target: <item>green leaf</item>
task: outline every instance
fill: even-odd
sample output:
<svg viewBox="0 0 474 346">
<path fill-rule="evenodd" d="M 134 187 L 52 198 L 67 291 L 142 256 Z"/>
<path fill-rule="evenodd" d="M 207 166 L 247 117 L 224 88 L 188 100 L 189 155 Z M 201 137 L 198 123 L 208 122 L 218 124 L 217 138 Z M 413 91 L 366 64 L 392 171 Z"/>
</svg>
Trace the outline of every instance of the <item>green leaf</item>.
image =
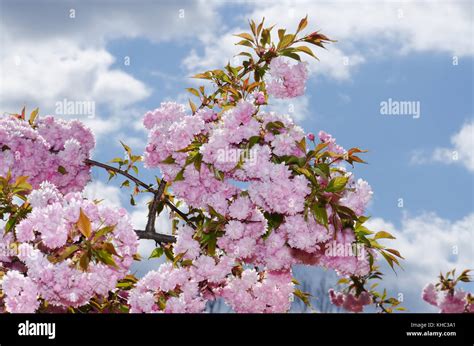
<svg viewBox="0 0 474 346">
<path fill-rule="evenodd" d="M 394 267 L 394 263 L 399 264 L 398 260 L 394 257 L 391 255 L 383 251 L 380 251 L 380 252 L 392 269 L 393 270 L 395 271 Z"/>
<path fill-rule="evenodd" d="M 209 72 L 204 72 L 206 73 L 200 73 L 193 76 L 190 78 L 203 79 L 211 79 L 211 76 Z"/>
<path fill-rule="evenodd" d="M 261 44 L 264 46 L 268 44 L 270 44 L 271 40 L 271 36 L 270 31 L 269 29 L 264 29 L 262 33 L 261 40 Z"/>
<path fill-rule="evenodd" d="M 343 190 L 347 183 L 349 179 L 349 177 L 342 176 L 338 176 L 331 180 L 326 188 L 326 191 L 331 192 L 339 192 Z"/>
<path fill-rule="evenodd" d="M 152 251 L 152 252 L 149 257 L 149 259 L 155 258 L 159 258 L 160 257 L 164 254 L 164 251 L 162 247 L 158 247 L 156 248 Z"/>
<path fill-rule="evenodd" d="M 106 250 L 109 254 L 114 255 L 120 257 L 118 253 L 117 253 L 115 248 L 113 244 L 109 242 L 107 242 L 103 245 L 105 252 Z"/>
<path fill-rule="evenodd" d="M 90 263 L 90 258 L 88 252 L 84 252 L 80 259 L 79 264 L 80 268 L 84 271 L 86 271 L 88 269 L 89 261 Z"/>
<path fill-rule="evenodd" d="M 281 55 L 286 56 L 298 61 L 301 61 L 301 59 L 299 55 L 291 51 L 285 50 L 285 51 L 281 53 Z"/>
<path fill-rule="evenodd" d="M 80 232 L 87 238 L 91 237 L 92 231 L 92 226 L 90 220 L 87 216 L 83 211 L 81 207 L 80 209 L 80 213 L 79 218 L 76 224 Z"/>
<path fill-rule="evenodd" d="M 164 248 L 164 251 L 165 255 L 169 261 L 170 260 L 172 263 L 174 260 L 174 256 L 172 251 L 168 248 Z"/>
<path fill-rule="evenodd" d="M 338 285 L 347 284 L 351 281 L 347 278 L 342 278 L 338 280 L 336 284 Z"/>
<path fill-rule="evenodd" d="M 161 163 L 168 164 L 174 164 L 175 162 L 175 160 L 170 154 L 165 160 L 161 161 Z"/>
<path fill-rule="evenodd" d="M 246 33 L 243 33 L 239 34 L 232 35 L 234 36 L 242 38 L 251 42 L 253 42 L 253 38 L 250 34 Z"/>
<path fill-rule="evenodd" d="M 268 225 L 269 229 L 276 229 L 282 224 L 284 220 L 284 216 L 280 214 L 276 213 L 271 213 L 265 212 L 264 215 L 268 222 Z"/>
<path fill-rule="evenodd" d="M 117 157 L 118 158 L 115 158 L 111 160 L 110 159 L 110 163 L 118 163 L 119 165 L 123 165 L 123 161 L 125 161 L 121 158 Z"/>
<path fill-rule="evenodd" d="M 180 181 L 184 180 L 184 168 L 179 171 L 174 179 L 175 183 L 176 181 Z"/>
<path fill-rule="evenodd" d="M 298 33 L 304 29 L 307 25 L 308 23 L 307 16 L 301 20 L 298 26 L 297 33 Z"/>
<path fill-rule="evenodd" d="M 101 262 L 107 265 L 114 267 L 118 267 L 113 258 L 111 254 L 104 250 L 96 250 L 94 251 L 97 259 Z"/>
<path fill-rule="evenodd" d="M 330 169 L 328 164 L 324 163 L 321 163 L 314 166 L 314 172 L 319 176 L 321 176 L 325 178 L 328 178 L 330 173 Z"/>
<path fill-rule="evenodd" d="M 293 41 L 295 37 L 295 35 L 291 34 L 287 34 L 282 38 L 278 44 L 277 49 L 283 49 L 289 46 Z"/>
<path fill-rule="evenodd" d="M 317 59 L 318 59 L 314 54 L 310 48 L 306 46 L 299 46 L 301 47 L 296 47 L 297 50 L 307 54 Z"/>
<path fill-rule="evenodd" d="M 34 124 L 36 119 L 39 112 L 39 108 L 36 108 L 31 112 L 29 120 L 29 124 L 32 125 Z"/>
<path fill-rule="evenodd" d="M 384 238 L 391 239 L 397 239 L 394 236 L 387 232 L 383 231 L 380 231 L 375 234 L 374 239 L 380 239 Z"/>
<path fill-rule="evenodd" d="M 270 122 L 266 124 L 265 129 L 275 134 L 279 134 L 281 129 L 285 127 L 283 123 L 280 121 L 276 121 L 274 122 Z"/>
<path fill-rule="evenodd" d="M 66 169 L 62 166 L 58 166 L 58 172 L 63 175 L 67 174 L 68 173 Z"/>
<path fill-rule="evenodd" d="M 186 90 L 197 97 L 200 97 L 200 95 L 198 91 L 196 89 L 192 88 L 186 88 Z"/>
<path fill-rule="evenodd" d="M 189 102 L 190 107 L 193 113 L 195 113 L 197 109 L 196 105 L 190 100 L 188 100 Z"/>
<path fill-rule="evenodd" d="M 385 249 L 385 251 L 389 252 L 403 259 L 403 258 L 399 252 L 400 251 L 398 251 L 394 249 Z"/>
<path fill-rule="evenodd" d="M 278 32 L 278 36 L 280 41 L 281 41 L 285 34 L 286 30 L 287 29 L 279 29 Z"/>
<path fill-rule="evenodd" d="M 320 224 L 326 227 L 327 229 L 328 225 L 328 217 L 326 208 L 315 203 L 311 207 L 311 211 L 314 216 L 315 220 Z"/>
<path fill-rule="evenodd" d="M 120 141 L 121 144 L 129 156 L 132 154 L 132 151 L 130 147 L 124 143 L 125 142 Z"/>
<path fill-rule="evenodd" d="M 299 289 L 295 289 L 293 293 L 294 293 L 294 295 L 300 299 L 305 305 L 310 306 L 310 302 L 309 297 L 312 296 L 308 293 L 304 292 Z"/>
<path fill-rule="evenodd" d="M 200 154 L 199 151 L 194 160 L 194 166 L 197 171 L 200 172 L 203 157 L 201 153 Z"/>
<path fill-rule="evenodd" d="M 302 150 L 303 153 L 306 153 L 306 141 L 304 137 L 300 140 L 302 141 L 297 142 L 297 147 Z"/>
<path fill-rule="evenodd" d="M 62 251 L 59 257 L 59 261 L 63 261 L 65 259 L 69 257 L 75 252 L 78 250 L 79 250 L 79 246 L 75 245 L 70 245 L 72 246 L 69 246 Z"/>
<path fill-rule="evenodd" d="M 109 233 L 113 232 L 115 228 L 115 225 L 111 225 L 113 226 L 106 226 L 98 230 L 95 234 L 93 238 L 94 242 L 95 241 L 108 234 Z"/>
</svg>

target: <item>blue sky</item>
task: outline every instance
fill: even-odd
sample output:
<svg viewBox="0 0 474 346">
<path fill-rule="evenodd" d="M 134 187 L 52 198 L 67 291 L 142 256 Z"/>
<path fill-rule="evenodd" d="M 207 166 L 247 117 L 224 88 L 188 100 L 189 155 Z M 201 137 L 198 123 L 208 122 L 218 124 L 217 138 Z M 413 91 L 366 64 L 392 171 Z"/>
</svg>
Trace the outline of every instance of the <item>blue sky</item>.
<svg viewBox="0 0 474 346">
<path fill-rule="evenodd" d="M 457 266 L 461 269 L 474 266 L 473 233 L 474 222 L 473 91 L 473 5 L 470 1 L 382 2 L 358 1 L 298 1 L 246 2 L 242 1 L 126 2 L 116 5 L 103 1 L 36 2 L 0 0 L 1 46 L 0 104 L 3 111 L 16 111 L 26 103 L 29 108 L 40 107 L 42 114 L 54 112 L 54 103 L 65 98 L 72 100 L 93 100 L 96 104 L 96 117 L 81 117 L 95 131 L 98 141 L 95 158 L 104 161 L 123 154 L 118 139 L 124 140 L 140 153 L 146 141 L 146 134 L 140 126 L 141 117 L 146 110 L 156 108 L 164 100 L 186 101 L 184 88 L 197 83 L 187 77 L 208 68 L 219 68 L 236 53 L 231 34 L 247 29 L 247 19 L 266 17 L 267 23 L 294 29 L 301 17 L 309 15 L 309 29 L 317 29 L 339 41 L 328 46 L 328 51 L 315 51 L 322 61 L 310 61 L 311 76 L 304 97 L 290 101 L 296 109 L 293 115 L 306 131 L 317 133 L 320 129 L 332 133 L 345 148 L 356 146 L 370 150 L 364 157 L 369 164 L 356 166 L 354 173 L 369 182 L 374 189 L 374 198 L 367 213 L 373 216 L 372 227 L 385 229 L 398 236 L 393 246 L 408 256 L 404 270 L 396 276 L 388 272 L 386 284 L 393 294 L 403 293 L 408 307 L 413 311 L 429 311 L 429 305 L 419 301 L 420 288 L 439 273 Z M 420 102 L 421 115 L 417 120 L 409 115 L 381 115 L 379 103 L 389 100 Z M 107 189 L 97 181 L 88 190 L 93 195 L 104 195 L 127 207 L 128 195 L 111 184 Z M 143 222 L 145 211 L 143 204 L 131 210 L 136 223 Z M 281 102 L 274 106 L 278 111 L 287 111 L 289 104 Z M 95 170 L 94 177 L 105 183 L 106 174 Z M 309 271 L 300 275 L 310 280 L 318 279 Z M 143 172 L 143 180 L 151 180 L 154 173 Z M 143 272 L 155 263 L 147 263 L 138 268 Z M 147 252 L 153 244 L 143 244 L 142 251 Z M 159 221 L 164 230 L 167 226 L 166 218 Z M 130 57 L 130 65 L 123 64 L 126 57 Z M 398 204 L 401 197 L 404 203 L 401 209 Z M 457 159 L 451 157 L 455 150 Z M 453 245 L 458 251 L 454 256 Z"/>
</svg>

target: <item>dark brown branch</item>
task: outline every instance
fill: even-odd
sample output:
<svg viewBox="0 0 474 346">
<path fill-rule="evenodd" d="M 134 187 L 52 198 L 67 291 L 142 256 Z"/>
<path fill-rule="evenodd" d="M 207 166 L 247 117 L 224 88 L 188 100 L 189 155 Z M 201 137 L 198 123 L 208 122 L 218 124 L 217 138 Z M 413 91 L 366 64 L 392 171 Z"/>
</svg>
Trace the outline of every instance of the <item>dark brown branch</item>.
<svg viewBox="0 0 474 346">
<path fill-rule="evenodd" d="M 151 204 L 150 204 L 147 224 L 145 230 L 145 232 L 150 233 L 155 233 L 155 223 L 158 209 L 160 201 L 166 185 L 166 180 L 162 179 L 159 185 L 158 190 L 154 192 L 154 196 Z"/>
<path fill-rule="evenodd" d="M 158 205 L 163 195 L 166 185 L 166 181 L 162 179 L 157 189 L 155 189 L 150 185 L 147 184 L 123 170 L 91 159 L 87 159 L 83 162 L 91 166 L 96 166 L 105 169 L 105 170 L 114 172 L 123 176 L 131 180 L 137 185 L 142 187 L 154 195 L 148 216 L 147 225 L 145 230 L 135 230 L 140 239 L 151 239 L 161 243 L 171 243 L 177 241 L 174 236 L 158 233 L 156 233 L 154 227 L 156 219 Z M 165 204 L 174 212 L 180 216 L 188 225 L 194 229 L 197 227 L 190 221 L 185 213 L 180 210 L 165 196 L 164 199 Z"/>
<path fill-rule="evenodd" d="M 117 168 L 97 161 L 89 159 L 85 159 L 85 163 L 89 165 L 94 166 L 100 167 L 105 169 L 108 171 L 112 171 L 119 174 L 124 176 L 136 183 L 138 185 L 144 188 L 148 191 L 153 193 L 156 191 L 150 186 L 152 185 L 148 185 L 137 178 L 131 175 L 127 172 L 123 170 Z"/>
<path fill-rule="evenodd" d="M 158 233 L 150 233 L 146 231 L 142 230 L 135 230 L 135 232 L 141 240 L 142 239 L 148 239 L 153 240 L 159 243 L 172 243 L 176 242 L 176 237 L 170 235 Z"/>
</svg>

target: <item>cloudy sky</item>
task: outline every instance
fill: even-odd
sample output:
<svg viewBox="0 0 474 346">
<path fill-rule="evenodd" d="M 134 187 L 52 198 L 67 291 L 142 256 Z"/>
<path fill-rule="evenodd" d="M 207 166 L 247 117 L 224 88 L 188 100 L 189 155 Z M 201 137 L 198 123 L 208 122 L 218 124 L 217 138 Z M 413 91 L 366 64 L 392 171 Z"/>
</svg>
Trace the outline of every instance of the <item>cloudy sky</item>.
<svg viewBox="0 0 474 346">
<path fill-rule="evenodd" d="M 369 181 L 374 190 L 374 199 L 368 211 L 373 229 L 385 229 L 398 237 L 391 245 L 405 255 L 404 270 L 395 275 L 388 270 L 385 285 L 393 295 L 403 294 L 404 304 L 410 311 L 433 311 L 419 297 L 424 283 L 435 280 L 440 270 L 474 268 L 474 184 L 473 59 L 474 9 L 471 1 L 203 1 L 107 1 L 103 0 L 63 1 L 0 1 L 0 109 L 4 112 L 19 111 L 25 104 L 29 110 L 39 106 L 42 114 L 54 114 L 68 118 L 73 116 L 57 114 L 57 105 L 65 100 L 94 102 L 94 114 L 76 115 L 94 130 L 98 142 L 94 157 L 102 162 L 123 154 L 118 140 L 123 140 L 137 152 L 142 152 L 147 138 L 141 124 L 141 116 L 165 100 L 186 101 L 184 89 L 196 82 L 188 78 L 193 73 L 220 67 L 229 61 L 233 62 L 236 51 L 234 34 L 246 30 L 247 20 L 265 17 L 267 23 L 292 30 L 307 13 L 310 23 L 308 30 L 319 30 L 337 41 L 318 53 L 320 61 L 308 61 L 311 73 L 306 95 L 288 102 L 274 103 L 273 109 L 289 113 L 308 131 L 317 132 L 322 129 L 334 135 L 344 147 L 358 146 L 369 150 L 365 157 L 370 164 L 355 168 L 356 175 Z M 119 190 L 113 183 L 105 186 L 106 174 L 94 170 L 95 181 L 87 188 L 90 196 L 108 198 L 110 202 L 129 207 L 137 227 L 144 226 L 146 212 L 144 199 L 135 209 L 127 206 L 128 194 Z M 382 114 L 381 103 L 409 101 L 420 109 L 404 115 Z M 317 281 L 314 271 L 300 270 L 298 275 Z M 162 217 L 157 228 L 167 233 L 168 221 Z M 142 273 L 157 263 L 151 262 L 136 268 Z M 151 180 L 156 172 L 143 173 L 144 180 Z M 144 255 L 154 244 L 142 243 Z"/>
</svg>

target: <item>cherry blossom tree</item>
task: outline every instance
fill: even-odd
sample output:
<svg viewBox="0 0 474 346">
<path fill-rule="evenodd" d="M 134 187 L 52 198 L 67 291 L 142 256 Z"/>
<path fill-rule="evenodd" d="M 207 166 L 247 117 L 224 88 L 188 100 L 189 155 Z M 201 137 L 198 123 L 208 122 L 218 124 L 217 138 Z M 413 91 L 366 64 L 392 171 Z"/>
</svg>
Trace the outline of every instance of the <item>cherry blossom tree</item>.
<svg viewBox="0 0 474 346">
<path fill-rule="evenodd" d="M 435 284 L 430 283 L 425 286 L 422 293 L 423 300 L 436 307 L 443 313 L 474 313 L 474 296 L 470 293 L 456 287 L 461 282 L 472 282 L 471 278 L 469 274 L 470 270 L 464 270 L 457 278 L 455 275 L 456 270 L 454 269 L 444 275 L 440 273 L 439 278 L 439 282 Z"/>
<path fill-rule="evenodd" d="M 114 158 L 109 164 L 90 159 L 95 143 L 91 131 L 78 121 L 65 121 L 49 116 L 40 118 L 36 109 L 27 117 L 24 109 L 18 114 L 6 114 L 0 120 L 0 216 L 5 222 L 0 240 L 1 310 L 9 312 L 204 312 L 207 303 L 221 298 L 236 312 L 287 312 L 295 297 L 309 304 L 309 296 L 292 276 L 292 266 L 299 264 L 318 266 L 334 270 L 340 278 L 337 292 L 331 289 L 328 294 L 332 303 L 348 311 L 360 312 L 371 303 L 384 313 L 400 309 L 400 301 L 374 289 L 382 276 L 377 262 L 384 258 L 392 268 L 399 263 L 400 253 L 379 243 L 379 239 L 394 239 L 387 231 L 373 232 L 366 227 L 365 209 L 373 192 L 367 182 L 349 172 L 352 165 L 365 162 L 358 156 L 366 151 L 355 147 L 346 149 L 337 144 L 335 138 L 323 131 L 317 134 L 307 133 L 287 115 L 267 111 L 272 99 L 291 99 L 305 93 L 308 68 L 301 55 L 317 58 L 311 47 L 321 47 L 333 41 L 319 32 L 304 33 L 309 21 L 303 17 L 294 33 L 250 21 L 250 32 L 238 33 L 242 64 L 208 71 L 195 75 L 205 85 L 187 89 L 194 98 L 188 105 L 166 102 L 144 115 L 143 123 L 149 134 L 144 155 L 137 155 L 123 142 L 126 158 Z M 131 204 L 138 194 L 151 194 L 147 224 L 144 230 L 134 229 L 125 209 L 114 209 L 82 196 L 93 167 L 107 170 L 111 179 L 123 179 L 120 186 L 132 189 Z M 166 262 L 139 280 L 128 272 L 132 262 L 140 259 L 136 253 L 139 239 L 153 239 L 158 245 L 149 257 L 166 257 Z M 168 212 L 172 221 L 171 235 L 156 233 L 155 218 L 162 212 Z M 156 182 L 147 183 L 138 178 L 141 161 L 145 168 L 156 174 Z"/>
</svg>

